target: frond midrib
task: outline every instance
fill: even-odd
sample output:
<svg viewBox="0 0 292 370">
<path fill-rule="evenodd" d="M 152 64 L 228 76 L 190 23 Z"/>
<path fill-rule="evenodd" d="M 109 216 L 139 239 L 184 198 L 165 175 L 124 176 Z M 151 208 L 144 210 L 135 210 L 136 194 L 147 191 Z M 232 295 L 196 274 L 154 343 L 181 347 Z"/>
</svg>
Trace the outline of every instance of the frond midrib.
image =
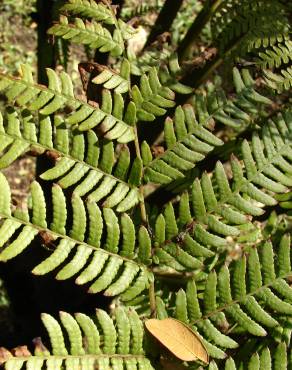
<svg viewBox="0 0 292 370">
<path fill-rule="evenodd" d="M 288 142 L 284 143 L 283 147 L 279 150 L 276 149 L 277 153 L 270 158 L 268 163 L 267 163 L 261 168 L 257 167 L 257 171 L 255 175 L 249 178 L 244 177 L 245 181 L 238 187 L 230 192 L 228 196 L 223 196 L 217 203 L 217 207 L 212 210 L 206 210 L 206 216 L 215 214 L 219 213 L 219 211 L 226 203 L 230 199 L 240 192 L 244 186 L 253 182 L 253 180 L 275 161 L 283 155 L 281 154 L 285 154 L 287 144 L 291 148 L 292 139 L 291 141 L 290 137 Z M 189 234 L 188 230 L 191 223 L 195 223 L 197 224 L 204 225 L 206 224 L 199 220 L 194 220 L 193 216 L 191 221 L 181 229 L 177 235 L 173 236 L 171 240 L 166 240 L 156 248 L 163 248 L 163 246 L 169 244 L 169 242 L 176 241 L 176 240 L 180 234 L 188 235 Z"/>
<path fill-rule="evenodd" d="M 56 232 L 48 228 L 44 228 L 34 224 L 33 223 L 29 221 L 25 221 L 16 217 L 12 215 L 8 215 L 1 212 L 0 213 L 0 220 L 3 219 L 10 219 L 19 222 L 24 225 L 35 229 L 39 231 L 40 232 L 46 232 L 52 235 L 56 236 L 56 239 L 59 238 L 65 239 L 74 243 L 74 247 L 76 245 L 83 245 L 88 248 L 90 248 L 93 250 L 98 251 L 111 256 L 117 257 L 121 259 L 134 265 L 137 265 L 143 269 L 147 269 L 146 265 L 145 265 L 134 260 L 108 251 L 102 248 L 97 247 L 83 241 L 80 241 L 71 237 L 67 235 Z"/>
<path fill-rule="evenodd" d="M 137 187 L 116 177 L 112 174 L 105 172 L 99 168 L 91 165 L 84 161 L 78 159 L 72 156 L 54 148 L 50 147 L 47 146 L 38 142 L 36 142 L 29 140 L 25 138 L 10 134 L 8 134 L 5 132 L 0 132 L 0 136 L 4 136 L 13 138 L 15 140 L 22 140 L 22 141 L 27 143 L 31 146 L 39 146 L 49 151 L 53 151 L 59 154 L 61 157 L 73 160 L 74 162 L 79 163 L 94 171 L 102 173 L 104 177 L 105 176 L 110 177 L 116 180 L 117 182 L 122 183 L 126 185 L 130 188 L 132 189 L 137 188 Z"/>
<path fill-rule="evenodd" d="M 241 299 L 235 299 L 230 302 L 229 303 L 222 306 L 213 311 L 212 311 L 207 314 L 203 315 L 198 319 L 194 321 L 190 321 L 189 323 L 190 325 L 194 325 L 199 322 L 203 321 L 219 313 L 224 311 L 230 307 L 238 303 L 244 303 L 244 300 L 248 297 L 255 295 L 265 288 L 273 287 L 273 286 L 276 282 L 281 280 L 283 279 L 287 279 L 292 276 L 292 269 L 290 272 L 285 275 L 278 276 L 276 279 L 271 282 L 267 284 L 264 284 L 260 287 L 253 291 L 249 293 L 246 293 L 244 297 Z"/>
<path fill-rule="evenodd" d="M 27 86 L 27 88 L 36 88 L 40 90 L 45 92 L 49 92 L 56 96 L 60 98 L 65 98 L 68 103 L 72 102 L 73 101 L 77 102 L 81 105 L 86 106 L 94 110 L 98 110 L 100 111 L 108 117 L 112 117 L 118 122 L 122 124 L 127 126 L 128 129 L 133 129 L 133 127 L 125 122 L 126 121 L 121 120 L 109 113 L 104 112 L 101 108 L 100 106 L 96 107 L 80 99 L 75 96 L 73 96 L 61 93 L 46 86 L 35 83 L 30 83 L 26 81 L 20 77 L 16 77 L 5 74 L 0 72 L 0 78 L 11 80 L 16 82 Z M 24 105 L 27 107 L 27 104 Z"/>
<path fill-rule="evenodd" d="M 107 37 L 101 34 L 88 29 L 89 28 L 83 28 L 85 29 L 80 28 L 76 25 L 71 23 L 65 24 L 59 23 L 55 26 L 64 27 L 70 29 L 79 30 L 80 33 L 92 35 L 95 39 L 100 38 L 104 40 L 109 43 L 113 43 L 117 46 L 120 46 L 118 42 L 116 41 L 111 37 Z M 94 24 L 100 24 L 93 21 L 91 22 Z M 53 25 L 52 29 L 54 27 Z M 83 43 L 82 40 L 81 43 Z"/>
<path fill-rule="evenodd" d="M 244 92 L 248 91 L 249 90 L 253 90 L 253 88 L 249 87 L 245 87 L 241 92 L 237 94 L 235 99 L 232 101 L 228 99 L 221 105 L 212 112 L 204 122 L 198 122 L 198 127 L 204 127 L 210 131 L 212 134 L 212 131 L 208 129 L 208 122 L 213 119 L 215 119 L 214 116 L 226 107 L 231 103 L 232 104 L 236 103 L 237 99 L 243 96 L 244 98 Z M 153 163 L 159 160 L 159 159 L 163 159 L 163 156 L 167 153 L 171 151 L 178 145 L 183 143 L 185 139 L 194 134 L 195 134 L 197 127 L 195 127 L 189 131 L 188 132 L 184 137 L 176 141 L 173 145 L 166 149 L 163 153 L 159 155 L 153 160 L 144 167 L 144 169 L 147 169 Z M 213 150 L 206 155 L 212 154 Z"/>
<path fill-rule="evenodd" d="M 86 353 L 88 354 L 72 355 L 71 354 L 65 355 L 44 355 L 38 356 L 34 355 L 30 356 L 19 356 L 8 359 L 7 362 L 9 362 L 9 360 L 18 360 L 27 361 L 28 359 L 35 358 L 40 358 L 44 360 L 49 360 L 53 358 L 56 359 L 60 359 L 65 360 L 71 358 L 93 358 L 97 359 L 106 358 L 113 358 L 130 359 L 134 358 L 135 359 L 147 359 L 149 358 L 145 356 L 147 355 L 135 354 L 108 354 L 104 353 L 98 354 L 90 354 Z"/>
</svg>

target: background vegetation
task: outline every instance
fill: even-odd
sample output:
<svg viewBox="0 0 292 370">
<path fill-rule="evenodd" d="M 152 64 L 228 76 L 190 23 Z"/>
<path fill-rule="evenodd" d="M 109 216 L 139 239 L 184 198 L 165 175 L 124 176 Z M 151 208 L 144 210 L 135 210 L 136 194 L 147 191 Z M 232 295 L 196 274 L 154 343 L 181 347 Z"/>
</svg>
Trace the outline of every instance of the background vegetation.
<svg viewBox="0 0 292 370">
<path fill-rule="evenodd" d="M 61 10 L 66 2 L 57 0 L 40 1 L 2 0 L 0 6 L 0 72 L 13 76 L 28 76 L 30 72 L 20 65 L 29 64 L 39 84 L 51 87 L 56 75 L 45 73 L 48 67 L 60 73 L 67 72 L 74 86 L 75 98 L 105 108 L 106 94 L 102 95 L 103 88 L 120 93 L 126 110 L 130 101 L 136 106 L 139 138 L 128 145 L 131 158 L 127 174 L 123 179 L 128 186 L 142 190 L 144 202 L 124 210 L 132 219 L 139 246 L 134 257 L 155 276 L 155 287 L 150 288 L 150 305 L 147 291 L 124 305 L 136 309 L 141 319 L 155 315 L 160 319 L 170 316 L 190 325 L 202 335 L 211 359 L 208 369 L 268 369 L 269 363 L 277 370 L 292 367 L 292 352 L 290 347 L 292 307 L 290 249 L 291 220 L 292 148 L 291 88 L 292 78 L 291 5 L 285 1 L 188 0 L 112 1 L 116 15 L 126 22 L 127 32 L 134 34 L 125 41 L 126 49 L 119 53 L 105 51 L 84 37 L 69 36 L 58 27 Z M 0 343 L 3 347 L 12 348 L 38 337 L 48 338 L 41 322 L 41 313 L 45 312 L 56 317 L 59 311 L 80 312 L 92 316 L 96 306 L 109 312 L 125 304 L 109 294 L 87 294 L 87 287 L 75 285 L 73 278 L 55 280 L 54 274 L 35 277 L 30 272 L 55 249 L 54 241 L 38 236 L 23 253 L 0 264 Z M 48 210 L 52 212 L 51 182 L 61 182 L 56 175 L 46 171 L 54 167 L 55 158 L 32 147 L 15 156 L 7 165 L 0 163 L 11 189 L 12 204 L 16 209 L 33 211 L 33 201 L 27 197 L 32 182 L 37 178 L 45 195 Z M 108 136 L 100 148 L 104 154 L 97 164 L 104 172 L 116 176 L 119 156 L 126 151 L 124 141 L 111 150 L 112 139 Z M 14 111 L 12 94 L 1 88 L 1 112 L 8 127 L 16 116 L 24 123 L 26 104 Z M 199 153 L 182 152 L 178 144 L 194 133 L 189 123 L 192 119 L 197 120 L 203 132 L 196 137 L 205 141 Z M 151 359 L 154 368 L 198 368 L 202 363 L 170 362 L 158 356 Z M 116 78 L 119 72 L 125 85 L 111 83 L 99 77 L 105 71 Z M 153 93 L 154 67 L 158 68 L 161 91 Z M 60 136 L 56 139 L 59 155 L 65 150 Z M 91 16 L 77 11 L 75 15 L 92 21 Z M 113 102 L 113 112 L 126 119 Z M 106 27 L 111 34 L 116 26 L 109 22 Z M 165 156 L 177 145 L 170 160 Z M 67 207 L 73 190 L 70 186 L 68 191 Z M 93 70 L 88 62 L 99 64 Z M 74 224 L 72 211 L 68 222 Z M 107 227 L 116 219 L 109 217 Z M 131 72 L 121 75 L 130 65 Z M 262 288 L 264 293 L 253 294 Z M 59 135 L 63 127 L 59 122 Z"/>
</svg>

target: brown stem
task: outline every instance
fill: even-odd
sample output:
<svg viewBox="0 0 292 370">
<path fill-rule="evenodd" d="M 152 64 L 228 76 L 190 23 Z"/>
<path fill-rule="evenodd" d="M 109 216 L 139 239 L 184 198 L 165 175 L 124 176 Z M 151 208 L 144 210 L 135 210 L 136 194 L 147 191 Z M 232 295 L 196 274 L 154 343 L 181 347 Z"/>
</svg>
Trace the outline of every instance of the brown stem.
<svg viewBox="0 0 292 370">
<path fill-rule="evenodd" d="M 177 53 L 180 61 L 186 58 L 190 52 L 191 49 L 201 32 L 203 28 L 222 4 L 224 0 L 214 0 L 210 5 L 210 1 L 206 1 L 204 6 L 189 29 L 187 33 L 181 42 L 177 49 Z"/>
<path fill-rule="evenodd" d="M 165 32 L 169 31 L 170 28 L 183 2 L 183 0 L 166 0 L 159 14 L 153 27 L 152 28 L 147 40 L 145 47 L 146 47 L 153 43 L 159 35 Z"/>
<path fill-rule="evenodd" d="M 222 63 L 233 51 L 242 41 L 244 35 L 233 41 L 225 51 L 220 53 L 213 59 L 206 63 L 203 68 L 196 68 L 182 78 L 181 82 L 185 84 L 194 88 L 198 87 L 209 78 L 209 77 Z M 190 98 L 186 95 L 186 99 Z M 181 104 L 185 102 L 186 101 L 182 101 Z"/>
</svg>

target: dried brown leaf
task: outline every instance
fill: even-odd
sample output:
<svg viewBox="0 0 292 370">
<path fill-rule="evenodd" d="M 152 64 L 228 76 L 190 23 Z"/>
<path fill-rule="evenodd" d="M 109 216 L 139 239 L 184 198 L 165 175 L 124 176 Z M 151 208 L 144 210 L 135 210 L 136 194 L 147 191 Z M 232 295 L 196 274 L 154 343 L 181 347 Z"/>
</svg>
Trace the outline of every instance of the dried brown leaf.
<svg viewBox="0 0 292 370">
<path fill-rule="evenodd" d="M 163 320 L 151 319 L 145 322 L 146 327 L 153 336 L 162 344 L 175 356 L 180 359 L 184 361 L 193 361 L 200 360 L 207 364 L 209 360 L 208 354 L 202 342 L 195 332 L 191 330 L 188 326 L 181 322 L 172 318 L 168 318 Z"/>
</svg>

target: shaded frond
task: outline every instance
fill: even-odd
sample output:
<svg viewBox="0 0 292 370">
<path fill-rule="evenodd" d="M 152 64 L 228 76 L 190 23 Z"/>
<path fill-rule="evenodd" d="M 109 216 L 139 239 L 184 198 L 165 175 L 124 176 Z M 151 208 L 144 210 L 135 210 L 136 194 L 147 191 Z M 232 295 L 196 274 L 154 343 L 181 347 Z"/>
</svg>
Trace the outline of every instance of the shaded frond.
<svg viewBox="0 0 292 370">
<path fill-rule="evenodd" d="M 26 355 L 17 354 L 14 356 L 6 350 L 5 353 L 6 359 L 4 362 L 6 370 L 29 369 L 48 369 L 60 370 L 65 368 L 71 370 L 76 369 L 93 370 L 98 368 L 99 370 L 118 369 L 133 369 L 154 370 L 150 361 L 146 358 L 143 346 L 144 334 L 143 324 L 135 311 L 119 308 L 114 311 L 112 317 L 108 315 L 105 311 L 97 308 L 95 317 L 90 317 L 81 313 L 77 313 L 74 315 L 64 312 L 60 312 L 59 317 L 59 322 L 52 316 L 48 314 L 42 314 L 41 319 L 49 336 L 49 348 L 45 347 L 40 337 L 34 340 L 34 353 L 30 353 L 26 346 Z"/>
<path fill-rule="evenodd" d="M 133 4 L 125 4 L 122 9 L 121 16 L 122 14 L 123 19 L 127 20 L 127 21 L 132 19 L 135 17 L 140 17 L 149 16 L 150 13 L 156 14 L 158 13 L 162 6 L 162 5 L 161 1 L 156 1 L 156 3 L 155 4 L 147 3 L 135 4 L 133 7 Z"/>
<path fill-rule="evenodd" d="M 288 214 L 291 215 L 292 211 L 292 191 L 288 191 L 288 192 L 280 194 L 276 194 L 275 198 L 276 198 L 279 203 L 279 204 L 283 209 L 287 210 Z"/>
<path fill-rule="evenodd" d="M 175 54 L 174 54 L 170 56 L 165 64 L 162 64 L 159 70 L 159 77 L 163 85 L 168 87 L 173 90 L 177 93 L 182 94 L 190 94 L 194 91 L 193 90 L 192 88 L 181 83 L 179 80 L 182 75 L 182 70 L 179 64 L 177 55 Z"/>
<path fill-rule="evenodd" d="M 141 75 L 149 70 L 154 67 L 160 66 L 163 64 L 167 63 L 173 52 L 166 46 L 168 45 L 163 45 L 162 49 L 155 47 L 149 47 L 145 50 L 141 56 L 133 54 L 134 51 L 128 50 L 127 54 L 129 59 L 131 63 L 131 70 L 132 74 L 137 76 Z"/>
<path fill-rule="evenodd" d="M 55 112 L 62 110 L 66 107 L 70 108 L 73 112 L 66 118 L 65 122 L 70 125 L 78 125 L 79 131 L 85 131 L 98 126 L 104 137 L 110 140 L 116 139 L 122 143 L 128 142 L 134 139 L 133 129 L 128 123 L 135 121 L 135 112 L 131 104 L 129 104 L 124 114 L 124 101 L 120 94 L 115 94 L 112 96 L 108 90 L 104 90 L 103 94 L 102 105 L 97 108 L 75 97 L 71 80 L 68 74 L 63 72 L 59 75 L 51 69 L 47 69 L 47 74 L 49 82 L 48 87 L 34 83 L 33 77 L 29 66 L 23 64 L 21 76 L 17 78 L 4 74 L 0 74 L 0 91 L 4 92 L 9 101 L 15 101 L 18 106 L 26 108 L 31 111 L 38 111 L 43 115 L 49 115 Z M 123 116 L 127 122 L 123 121 Z"/>
<path fill-rule="evenodd" d="M 291 278 L 291 256 L 290 235 L 285 235 L 282 239 L 279 246 L 274 246 L 269 242 L 263 244 L 256 249 L 252 248 L 241 258 L 228 266 L 224 265 L 218 273 L 212 271 L 206 279 L 203 294 L 199 294 L 194 280 L 188 281 L 186 290 L 181 289 L 176 293 L 175 310 L 175 317 L 191 326 L 207 341 L 206 346 L 211 356 L 217 358 L 223 358 L 222 349 L 235 348 L 239 345 L 229 336 L 234 332 L 240 333 L 246 332 L 254 336 L 267 336 L 267 331 L 281 325 L 281 315 L 292 315 L 292 289 L 285 280 Z"/>
<path fill-rule="evenodd" d="M 292 59 L 292 40 L 288 38 L 270 47 L 265 48 L 264 51 L 259 53 L 258 63 L 264 70 L 264 75 L 267 85 L 274 89 L 279 91 L 288 90 L 292 87 L 292 69 L 291 65 Z"/>
<path fill-rule="evenodd" d="M 174 119 L 168 117 L 165 121 L 164 130 L 164 138 L 165 146 L 164 153 L 153 159 L 147 143 L 143 143 L 142 151 L 145 167 L 145 180 L 161 184 L 167 184 L 180 178 L 184 178 L 186 171 L 190 170 L 210 152 L 216 147 L 222 145 L 223 141 L 215 136 L 211 131 L 214 127 L 214 121 L 222 123 L 237 130 L 241 130 L 253 121 L 253 116 L 257 111 L 260 104 L 271 104 L 271 100 L 260 94 L 253 88 L 254 82 L 247 70 L 242 70 L 242 77 L 237 69 L 234 69 L 234 82 L 238 96 L 233 100 L 227 99 L 225 95 L 220 91 L 216 91 L 205 98 L 201 95 L 194 97 L 193 102 L 194 109 L 189 105 L 177 108 L 175 112 Z"/>
<path fill-rule="evenodd" d="M 292 116 L 290 111 L 264 126 L 261 133 L 254 131 L 251 142 L 244 140 L 241 145 L 242 160 L 232 156 L 228 173 L 221 162 L 217 162 L 214 174 L 203 173 L 200 179 L 196 179 L 189 192 L 183 193 L 178 204 L 169 203 L 165 208 L 164 213 L 158 216 L 155 226 L 155 238 L 156 246 L 155 255 L 161 265 L 165 265 L 177 270 L 193 270 L 202 267 L 203 260 L 216 254 L 231 249 L 236 245 L 245 242 L 256 243 L 260 232 L 248 221 L 254 217 L 261 216 L 264 212 L 263 207 L 276 205 L 277 201 L 274 197 L 274 193 L 283 193 L 292 186 L 292 136 Z"/>
<path fill-rule="evenodd" d="M 66 205 L 66 199 L 60 186 L 55 184 L 52 188 L 52 218 L 48 221 L 46 201 L 43 192 L 38 182 L 33 182 L 31 186 L 30 211 L 22 212 L 20 216 L 17 209 L 11 213 L 11 196 L 9 186 L 5 176 L 1 173 L 0 180 L 1 189 L 0 204 L 0 216 L 2 221 L 0 231 L 1 248 L 0 261 L 8 261 L 23 252 L 37 235 L 44 236 L 54 243 L 54 249 L 47 258 L 33 269 L 33 273 L 37 275 L 44 275 L 58 268 L 57 279 L 62 280 L 68 279 L 77 274 L 76 284 L 84 284 L 90 282 L 89 292 L 94 293 L 106 290 L 105 295 L 114 296 L 122 293 L 125 299 L 133 298 L 147 287 L 151 275 L 142 263 L 149 263 L 151 249 L 147 254 L 145 228 L 141 226 L 137 236 L 133 222 L 127 214 L 116 215 L 112 209 L 106 208 L 100 209 L 97 204 L 89 200 L 85 204 L 78 195 L 73 193 L 70 204 Z M 144 241 L 140 240 L 140 233 L 144 233 Z M 72 216 L 72 222 L 68 216 L 69 212 Z"/>
<path fill-rule="evenodd" d="M 259 64 L 260 64 L 262 68 L 271 68 L 275 67 L 277 68 L 281 67 L 282 64 L 288 64 L 291 60 L 292 62 L 292 40 L 286 40 L 281 44 L 274 45 L 270 48 L 265 49 L 264 52 L 260 52 L 259 55 Z"/>
<path fill-rule="evenodd" d="M 289 31 L 289 22 L 286 13 L 285 8 L 280 1 L 270 0 L 262 0 L 252 1 L 246 0 L 238 2 L 237 0 L 224 0 L 212 18 L 211 23 L 211 27 L 214 40 L 223 56 L 226 52 L 231 51 L 234 56 L 244 55 L 251 51 L 260 50 L 260 48 L 274 45 L 282 41 L 286 38 Z"/>
<path fill-rule="evenodd" d="M 264 70 L 264 77 L 266 82 L 268 86 L 280 92 L 284 90 L 290 90 L 292 86 L 292 68 L 291 66 L 281 70 L 277 73 L 275 73 L 269 70 Z"/>
</svg>

